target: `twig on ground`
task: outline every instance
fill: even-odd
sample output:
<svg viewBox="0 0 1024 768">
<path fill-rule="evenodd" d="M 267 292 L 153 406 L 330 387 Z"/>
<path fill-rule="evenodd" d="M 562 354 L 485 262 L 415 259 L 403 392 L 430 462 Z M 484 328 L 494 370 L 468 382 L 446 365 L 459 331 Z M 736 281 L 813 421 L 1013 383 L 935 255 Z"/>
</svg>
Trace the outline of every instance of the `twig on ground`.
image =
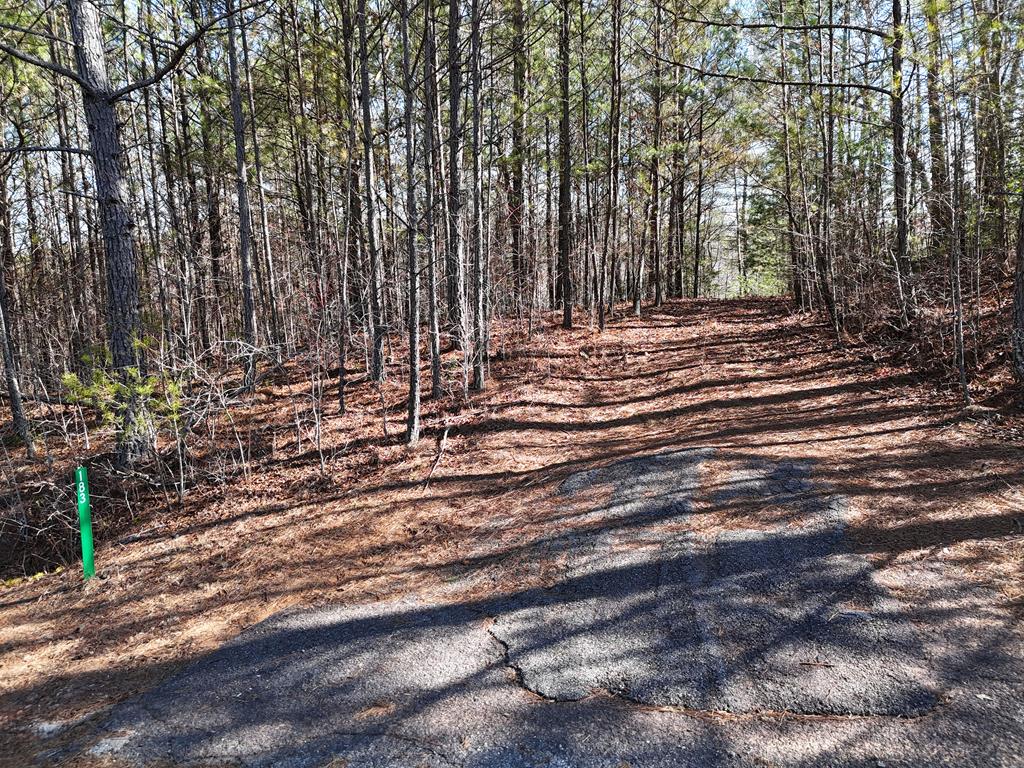
<svg viewBox="0 0 1024 768">
<path fill-rule="evenodd" d="M 429 472 L 422 486 L 421 490 L 425 492 L 434 473 L 443 457 L 446 448 L 450 426 L 446 426 L 442 435 L 438 442 L 438 450 Z"/>
<path fill-rule="evenodd" d="M 388 414 L 387 405 L 382 386 L 379 383 L 375 386 L 380 399 L 384 437 L 389 439 L 389 434 L 387 418 Z"/>
</svg>

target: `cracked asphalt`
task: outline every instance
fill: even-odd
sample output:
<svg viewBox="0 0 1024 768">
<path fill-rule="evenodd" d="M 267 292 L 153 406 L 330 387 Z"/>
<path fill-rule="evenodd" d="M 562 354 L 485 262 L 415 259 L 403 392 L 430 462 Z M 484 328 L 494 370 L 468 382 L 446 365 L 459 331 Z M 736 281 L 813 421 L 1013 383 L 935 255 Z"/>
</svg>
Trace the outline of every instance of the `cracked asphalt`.
<svg viewBox="0 0 1024 768">
<path fill-rule="evenodd" d="M 897 577 L 916 588 L 910 603 L 877 579 L 869 561 L 851 550 L 844 532 L 845 504 L 814 483 L 814 467 L 806 462 L 753 461 L 733 471 L 728 493 L 713 497 L 711 504 L 742 496 L 792 510 L 793 518 L 763 527 L 696 533 L 686 528 L 711 451 L 703 448 L 640 456 L 568 477 L 558 492 L 565 503 L 595 497 L 581 532 L 537 545 L 534 556 L 559 561 L 559 578 L 551 586 L 524 586 L 493 597 L 469 600 L 404 600 L 357 606 L 292 610 L 268 619 L 157 687 L 115 708 L 83 751 L 118 763 L 271 766 L 463 766 L 467 768 L 677 766 L 1024 766 L 1024 669 L 1018 632 L 974 620 L 987 598 L 936 567 L 904 567 Z"/>
</svg>

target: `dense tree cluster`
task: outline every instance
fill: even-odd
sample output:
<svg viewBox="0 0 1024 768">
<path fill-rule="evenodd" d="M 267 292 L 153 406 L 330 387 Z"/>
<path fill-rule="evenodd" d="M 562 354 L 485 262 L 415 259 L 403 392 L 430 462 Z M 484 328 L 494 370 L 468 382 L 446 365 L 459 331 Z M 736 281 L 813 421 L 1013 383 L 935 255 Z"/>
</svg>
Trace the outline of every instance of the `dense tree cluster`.
<svg viewBox="0 0 1024 768">
<path fill-rule="evenodd" d="M 958 367 L 966 399 L 982 308 L 994 301 L 1006 317 L 1001 338 L 1018 376 L 1024 376 L 1024 277 L 1021 216 L 1024 6 L 1007 1 L 691 0 L 425 0 L 132 0 L 28 1 L 0 7 L 0 332 L 7 399 L 19 433 L 32 445 L 19 391 L 45 400 L 71 386 L 109 391 L 123 462 L 130 463 L 152 443 L 150 392 L 171 379 L 183 387 L 203 368 L 237 364 L 248 390 L 265 363 L 307 349 L 343 379 L 362 360 L 372 382 L 392 373 L 409 378 L 408 440 L 419 435 L 420 356 L 430 367 L 428 395 L 486 385 L 490 323 L 498 316 L 529 324 L 538 310 L 561 308 L 563 323 L 594 322 L 674 297 L 791 293 L 797 308 L 827 313 L 838 335 L 888 327 L 894 336 L 936 338 L 933 354 Z"/>
</svg>

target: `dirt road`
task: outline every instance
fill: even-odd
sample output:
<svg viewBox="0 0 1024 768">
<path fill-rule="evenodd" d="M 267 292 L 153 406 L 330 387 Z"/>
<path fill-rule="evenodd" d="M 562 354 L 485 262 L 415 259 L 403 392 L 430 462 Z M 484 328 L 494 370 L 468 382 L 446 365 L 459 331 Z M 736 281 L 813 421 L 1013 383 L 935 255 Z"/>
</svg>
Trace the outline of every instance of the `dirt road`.
<svg viewBox="0 0 1024 768">
<path fill-rule="evenodd" d="M 958 417 L 954 407 L 902 370 L 877 366 L 864 349 L 834 350 L 826 333 L 776 302 L 673 303 L 644 317 L 617 320 L 604 334 L 547 330 L 526 352 L 498 345 L 494 386 L 459 413 L 436 411 L 427 419 L 433 436 L 412 453 L 381 434 L 382 414 L 364 392 L 361 415 L 332 420 L 338 475 L 333 483 L 318 475 L 319 462 L 283 444 L 257 460 L 267 482 L 238 478 L 217 496 L 193 501 L 192 513 L 155 534 L 102 552 L 105 579 L 83 590 L 68 573 L 44 577 L 0 592 L 3 665 L 13 673 L 0 692 L 20 756 L 44 763 L 213 763 L 225 760 L 255 765 L 694 766 L 922 765 L 1019 766 L 1024 753 L 1024 639 L 1020 627 L 1024 453 Z M 107 624 L 61 636 L 72 610 L 89 609 Z M 253 424 L 269 425 L 287 386 L 263 393 Z"/>
</svg>

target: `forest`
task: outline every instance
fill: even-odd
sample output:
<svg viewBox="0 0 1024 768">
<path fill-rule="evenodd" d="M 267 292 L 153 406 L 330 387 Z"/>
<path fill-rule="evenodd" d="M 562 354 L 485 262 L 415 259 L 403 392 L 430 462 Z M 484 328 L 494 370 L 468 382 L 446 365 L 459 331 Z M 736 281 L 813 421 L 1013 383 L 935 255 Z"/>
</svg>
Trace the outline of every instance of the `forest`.
<svg viewBox="0 0 1024 768">
<path fill-rule="evenodd" d="M 977 376 L 983 396 L 1024 376 L 1024 72 L 1024 8 L 1007 0 L 858 2 L 839 0 L 598 2 L 291 0 L 217 4 L 207 0 L 6 4 L 0 16 L 0 309 L 5 401 L 16 440 L 32 458 L 54 440 L 89 445 L 89 423 L 115 438 L 115 465 L 126 470 L 171 451 L 181 492 L 203 423 L 288 361 L 302 360 L 315 414 L 342 412 L 354 382 L 401 381 L 407 392 L 405 440 L 417 442 L 424 398 L 462 401 L 486 387 L 492 362 L 509 339 L 527 338 L 555 310 L 564 325 L 604 329 L 606 322 L 678 298 L 788 296 L 794 311 L 826 317 L 838 346 L 867 338 L 950 383 L 969 406 Z"/>
<path fill-rule="evenodd" d="M 1022 0 L 0 0 L 0 767 L 264 766 L 677 768 L 883 766 L 1019 768 L 1024 737 L 1024 50 Z"/>
</svg>

